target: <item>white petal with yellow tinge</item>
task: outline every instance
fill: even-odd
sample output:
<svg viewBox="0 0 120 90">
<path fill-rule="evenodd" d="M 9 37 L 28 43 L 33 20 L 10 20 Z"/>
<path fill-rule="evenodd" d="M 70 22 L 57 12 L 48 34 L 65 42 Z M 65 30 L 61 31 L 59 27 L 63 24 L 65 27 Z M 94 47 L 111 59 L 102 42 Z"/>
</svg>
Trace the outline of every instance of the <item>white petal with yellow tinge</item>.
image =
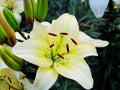
<svg viewBox="0 0 120 90">
<path fill-rule="evenodd" d="M 54 63 L 54 66 L 57 72 L 63 76 L 65 77 L 76 81 L 82 86 L 86 89 L 89 89 L 93 87 L 93 81 L 90 69 L 88 65 L 85 61 L 85 60 L 80 57 L 76 56 L 72 56 L 68 55 L 70 56 L 65 57 L 64 63 L 61 64 L 57 62 Z"/>
</svg>

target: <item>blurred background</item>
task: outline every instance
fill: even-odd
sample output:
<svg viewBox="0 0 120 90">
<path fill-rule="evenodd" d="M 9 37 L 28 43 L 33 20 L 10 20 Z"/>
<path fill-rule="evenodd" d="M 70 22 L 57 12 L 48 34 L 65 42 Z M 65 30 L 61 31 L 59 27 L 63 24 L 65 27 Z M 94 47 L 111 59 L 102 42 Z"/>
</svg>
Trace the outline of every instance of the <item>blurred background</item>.
<svg viewBox="0 0 120 90">
<path fill-rule="evenodd" d="M 54 19 L 58 18 L 61 14 L 65 13 L 69 13 L 73 15 L 77 18 L 77 22 L 78 21 L 80 26 L 80 30 L 83 31 L 90 36 L 97 39 L 97 38 L 109 41 L 110 45 L 104 48 L 97 48 L 97 49 L 99 56 L 97 57 L 89 57 L 85 58 L 91 69 L 93 78 L 94 80 L 94 87 L 90 90 L 120 90 L 120 7 L 119 5 L 116 9 L 115 7 L 114 4 L 115 6 L 114 2 L 109 2 L 108 8 L 107 9 L 103 17 L 98 19 L 96 18 L 90 9 L 88 2 L 88 0 L 49 0 L 49 8 L 47 16 L 45 20 L 50 21 L 50 22 Z M 75 81 L 67 79 L 61 76 L 59 76 L 59 78 L 55 84 L 50 90 L 85 90 L 78 84 Z M 85 2 L 82 2 L 83 1 Z"/>
</svg>

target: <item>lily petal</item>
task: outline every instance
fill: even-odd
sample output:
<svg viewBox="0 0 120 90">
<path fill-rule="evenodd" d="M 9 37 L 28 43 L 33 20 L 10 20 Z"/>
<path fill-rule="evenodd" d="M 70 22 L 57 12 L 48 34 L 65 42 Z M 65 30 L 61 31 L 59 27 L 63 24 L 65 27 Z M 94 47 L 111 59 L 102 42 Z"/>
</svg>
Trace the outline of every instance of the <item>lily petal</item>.
<svg viewBox="0 0 120 90">
<path fill-rule="evenodd" d="M 89 0 L 89 4 L 91 9 L 96 17 L 98 18 L 103 16 L 106 9 L 108 5 L 109 1 L 110 0 Z"/>
<path fill-rule="evenodd" d="M 68 55 L 70 56 L 65 57 L 64 63 L 59 64 L 61 63 L 57 62 L 55 62 L 54 65 L 55 68 L 58 73 L 65 77 L 76 81 L 82 86 L 87 89 L 89 89 L 93 87 L 93 80 L 91 74 L 90 69 L 88 65 L 83 58 L 77 56 L 72 56 Z M 72 58 L 74 57 L 74 59 Z"/>
<path fill-rule="evenodd" d="M 95 46 L 91 43 L 89 42 L 81 41 L 78 45 L 71 50 L 71 54 L 75 54 L 81 56 L 81 57 L 94 56 L 98 56 Z"/>
<path fill-rule="evenodd" d="M 35 80 L 33 84 L 34 90 L 47 90 L 56 82 L 58 75 L 58 74 L 55 70 L 54 68 L 39 68 L 37 72 Z"/>
<path fill-rule="evenodd" d="M 80 31 L 79 34 L 79 40 L 82 41 L 88 41 L 94 44 L 95 47 L 106 47 L 109 43 L 110 42 L 102 40 L 96 39 L 94 39 L 90 37 L 86 34 L 84 32 Z"/>
<path fill-rule="evenodd" d="M 78 38 L 77 38 L 79 35 L 79 28 L 78 23 L 75 17 L 72 15 L 66 13 L 66 14 L 61 15 L 57 20 L 54 20 L 53 24 L 52 22 L 51 31 L 52 33 L 59 34 L 63 32 L 63 33 L 67 33 L 72 37 L 70 38 L 75 38 L 73 39 L 78 40 Z"/>
<path fill-rule="evenodd" d="M 52 62 L 52 60 L 48 58 L 45 57 L 44 54 L 45 53 L 47 52 L 43 51 L 45 49 L 47 44 L 44 44 L 44 42 L 39 42 L 35 40 L 27 40 L 22 43 L 19 43 L 19 42 L 12 48 L 14 49 L 12 49 L 14 54 L 24 59 L 29 62 L 38 66 L 44 67 L 48 67 L 51 66 Z M 30 44 L 30 43 L 34 43 L 35 44 Z M 45 48 L 43 48 L 44 46 Z"/>
<path fill-rule="evenodd" d="M 51 25 L 49 22 L 42 22 L 42 23 L 48 30 L 49 31 L 50 31 Z"/>
<path fill-rule="evenodd" d="M 48 31 L 46 27 L 47 26 L 45 26 L 42 24 L 36 21 L 34 21 L 34 24 L 33 29 L 30 34 L 30 38 L 33 39 L 38 40 L 42 42 L 42 41 L 46 41 L 47 43 L 48 39 L 47 41 L 48 37 L 47 39 Z"/>
</svg>

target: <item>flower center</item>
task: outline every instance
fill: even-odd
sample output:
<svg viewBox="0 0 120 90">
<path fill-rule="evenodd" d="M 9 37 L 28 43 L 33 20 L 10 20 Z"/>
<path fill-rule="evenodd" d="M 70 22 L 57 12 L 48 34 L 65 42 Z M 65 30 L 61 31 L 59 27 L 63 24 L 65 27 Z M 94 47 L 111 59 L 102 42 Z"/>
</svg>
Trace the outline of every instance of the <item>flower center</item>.
<svg viewBox="0 0 120 90">
<path fill-rule="evenodd" d="M 65 32 L 62 32 L 57 34 L 53 33 L 48 33 L 48 35 L 50 43 L 48 44 L 50 44 L 49 47 L 51 59 L 54 61 L 60 62 L 60 61 L 65 59 L 64 56 L 65 55 L 70 53 L 71 49 L 77 45 L 77 42 L 72 38 L 70 38 L 69 34 Z"/>
</svg>

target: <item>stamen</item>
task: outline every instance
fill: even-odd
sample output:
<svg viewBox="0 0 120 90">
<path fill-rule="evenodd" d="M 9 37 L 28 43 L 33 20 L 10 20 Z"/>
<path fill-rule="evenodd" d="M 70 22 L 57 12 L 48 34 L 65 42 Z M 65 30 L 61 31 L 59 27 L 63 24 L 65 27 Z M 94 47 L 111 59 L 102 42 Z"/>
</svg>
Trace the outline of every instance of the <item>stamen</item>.
<svg viewBox="0 0 120 90">
<path fill-rule="evenodd" d="M 8 78 L 9 82 L 12 83 L 11 79 L 10 78 L 9 76 Z"/>
<path fill-rule="evenodd" d="M 53 44 L 49 46 L 51 48 L 55 45 Z"/>
<path fill-rule="evenodd" d="M 68 33 L 64 32 L 59 33 L 62 35 L 68 35 Z"/>
<path fill-rule="evenodd" d="M 73 39 L 71 37 L 71 41 L 76 45 L 77 45 L 77 42 Z"/>
<path fill-rule="evenodd" d="M 58 36 L 56 34 L 52 33 L 47 33 L 52 36 Z"/>
<path fill-rule="evenodd" d="M 64 57 L 62 55 L 58 54 L 57 54 L 60 58 L 64 59 Z"/>
<path fill-rule="evenodd" d="M 70 45 L 66 44 L 66 48 L 68 53 L 69 53 L 69 46 Z"/>
</svg>

